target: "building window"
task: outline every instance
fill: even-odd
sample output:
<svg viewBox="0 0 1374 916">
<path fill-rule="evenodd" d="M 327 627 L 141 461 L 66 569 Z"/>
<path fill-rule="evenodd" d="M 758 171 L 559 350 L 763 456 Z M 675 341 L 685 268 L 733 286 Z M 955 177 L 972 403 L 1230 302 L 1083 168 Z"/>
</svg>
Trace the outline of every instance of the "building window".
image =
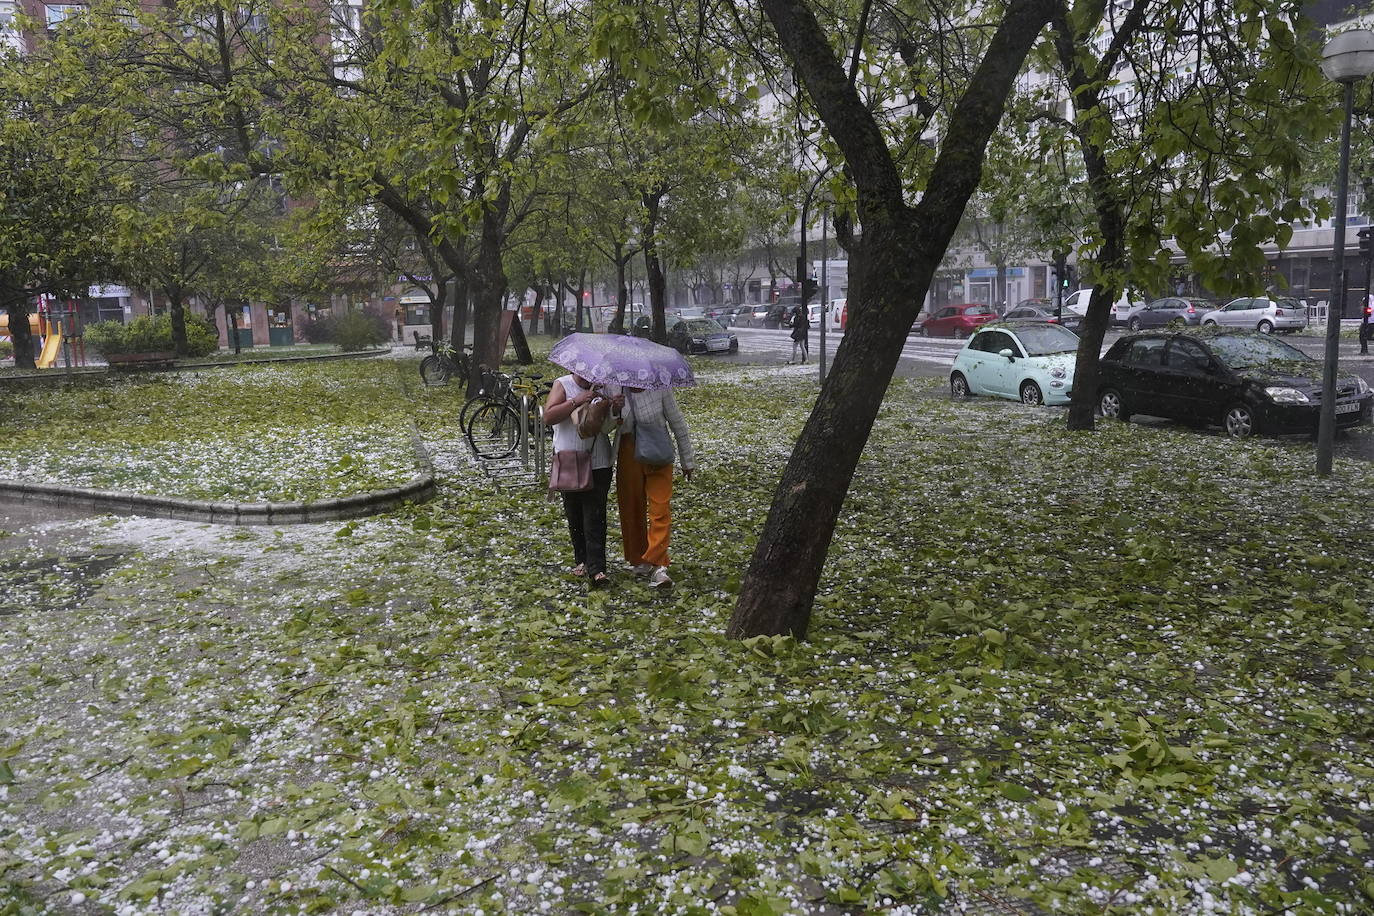
<svg viewBox="0 0 1374 916">
<path fill-rule="evenodd" d="M 46 25 L 48 30 L 53 30 L 61 23 L 84 9 L 83 5 L 63 4 L 50 4 L 45 7 L 46 13 Z"/>
</svg>

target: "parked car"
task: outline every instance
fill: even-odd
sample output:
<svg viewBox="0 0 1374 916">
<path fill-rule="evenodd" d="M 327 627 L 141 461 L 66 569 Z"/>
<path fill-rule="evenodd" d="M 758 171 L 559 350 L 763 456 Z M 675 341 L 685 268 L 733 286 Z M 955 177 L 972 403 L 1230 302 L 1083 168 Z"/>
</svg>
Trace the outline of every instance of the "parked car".
<svg viewBox="0 0 1374 916">
<path fill-rule="evenodd" d="M 918 325 L 918 332 L 921 336 L 966 338 L 970 336 L 976 329 L 989 322 L 996 320 L 996 314 L 988 305 L 964 303 L 944 306 Z"/>
<path fill-rule="evenodd" d="M 1219 424 L 1234 438 L 1260 433 L 1315 433 L 1322 394 L 1322 364 L 1285 342 L 1248 330 L 1150 332 L 1122 337 L 1099 363 L 1098 409 L 1103 416 L 1124 420 L 1137 413 L 1201 425 Z M 1341 428 L 1369 423 L 1374 395 L 1362 378 L 1347 376 L 1337 380 L 1336 424 Z"/>
<path fill-rule="evenodd" d="M 1046 322 L 1013 320 L 980 328 L 957 354 L 950 376 L 951 393 L 956 397 L 965 397 L 972 394 L 1005 397 L 1032 405 L 1069 403 L 1079 337 L 1061 325 Z"/>
<path fill-rule="evenodd" d="M 1003 316 L 1005 320 L 1026 320 L 1041 321 L 1060 324 L 1073 332 L 1078 333 L 1083 317 L 1067 309 L 1062 310 L 1062 317 L 1056 316 L 1055 305 L 1024 304 L 1032 300 L 1023 300 L 1023 304 L 1019 304 L 1016 308 L 1010 310 Z"/>
<path fill-rule="evenodd" d="M 700 317 L 696 318 L 678 319 L 670 324 L 668 331 L 668 344 L 685 354 L 696 353 L 737 352 L 739 347 L 737 337 L 713 319 Z"/>
<path fill-rule="evenodd" d="M 1252 328 L 1266 334 L 1278 331 L 1289 333 L 1307 328 L 1308 323 L 1307 308 L 1301 301 L 1293 298 L 1283 298 L 1277 299 L 1261 297 L 1257 298 L 1238 298 L 1217 309 L 1205 313 L 1201 320 L 1202 325 Z"/>
<path fill-rule="evenodd" d="M 1111 323 L 1119 325 L 1124 324 L 1133 310 L 1144 305 L 1146 300 L 1141 296 L 1132 292 L 1122 291 L 1113 305 L 1111 315 Z M 1072 311 L 1081 316 L 1086 316 L 1093 290 L 1089 287 L 1073 292 L 1064 298 L 1064 308 Z"/>
<path fill-rule="evenodd" d="M 1125 323 L 1131 332 L 1154 327 L 1164 327 L 1179 328 L 1199 325 L 1204 314 L 1215 309 L 1215 303 L 1204 299 L 1181 297 L 1164 297 L 1153 301 L 1131 312 Z"/>
</svg>

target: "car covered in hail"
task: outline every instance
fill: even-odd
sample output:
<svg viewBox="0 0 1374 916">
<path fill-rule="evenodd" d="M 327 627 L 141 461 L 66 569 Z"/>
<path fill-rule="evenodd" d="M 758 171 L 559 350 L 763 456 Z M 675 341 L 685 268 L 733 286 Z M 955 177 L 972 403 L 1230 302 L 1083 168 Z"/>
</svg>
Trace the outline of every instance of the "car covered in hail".
<svg viewBox="0 0 1374 916">
<path fill-rule="evenodd" d="M 950 375 L 950 391 L 956 398 L 971 395 L 988 395 L 1018 400 L 1031 405 L 1068 403 L 1071 397 L 1075 360 L 1080 337 L 1058 324 L 1040 321 L 1008 321 L 984 326 L 974 334 L 956 356 Z"/>
</svg>

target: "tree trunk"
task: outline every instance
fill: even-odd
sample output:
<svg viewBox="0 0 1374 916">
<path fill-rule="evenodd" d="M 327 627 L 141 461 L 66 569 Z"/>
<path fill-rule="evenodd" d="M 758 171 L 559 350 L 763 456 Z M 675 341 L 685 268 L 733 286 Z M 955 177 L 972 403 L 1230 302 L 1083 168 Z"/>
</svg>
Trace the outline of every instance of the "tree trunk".
<svg viewBox="0 0 1374 916">
<path fill-rule="evenodd" d="M 189 355 L 189 345 L 187 336 L 183 298 L 183 291 L 178 285 L 165 290 L 168 299 L 173 345 L 176 356 L 183 359 Z"/>
<path fill-rule="evenodd" d="M 1125 209 L 1113 184 L 1110 166 L 1094 125 L 1098 119 L 1110 117 L 1102 107 L 1099 89 L 1084 69 L 1077 41 L 1067 18 L 1062 11 L 1055 16 L 1055 45 L 1078 111 L 1074 127 L 1082 154 L 1101 241 L 1095 261 L 1096 275 L 1101 278 L 1094 286 L 1087 313 L 1080 329 L 1080 342 L 1076 357 L 1073 390 L 1067 418 L 1067 429 L 1081 431 L 1094 429 L 1100 351 L 1110 319 L 1111 309 L 1119 294 L 1117 284 L 1126 271 Z"/>
<path fill-rule="evenodd" d="M 615 246 L 615 263 L 617 271 L 617 308 L 611 326 L 608 330 L 614 333 L 623 333 L 625 329 L 625 323 L 626 311 L 629 293 L 626 280 L 628 258 L 624 253 L 624 243 L 617 242 Z"/>
<path fill-rule="evenodd" d="M 450 343 L 455 352 L 461 353 L 466 345 L 470 293 L 467 272 L 463 271 L 455 274 L 453 284 L 454 313 L 450 330 L 451 336 Z"/>
<path fill-rule="evenodd" d="M 20 369 L 36 369 L 36 362 L 33 351 L 33 336 L 29 324 L 29 309 L 25 298 L 21 293 L 11 296 L 7 309 L 9 333 L 14 349 L 15 368 Z"/>
<path fill-rule="evenodd" d="M 657 231 L 660 215 L 661 200 L 665 192 L 661 188 L 644 194 L 642 200 L 646 213 L 644 251 L 652 318 L 652 339 L 660 343 L 666 343 L 667 337 L 665 312 L 666 304 L 666 279 L 658 246 Z"/>
<path fill-rule="evenodd" d="M 448 287 L 448 281 L 436 275 L 435 279 L 436 291 L 431 301 L 431 338 L 436 345 L 443 340 L 443 314 L 447 303 Z"/>
<path fill-rule="evenodd" d="M 907 208 L 901 178 L 876 122 L 849 81 L 822 28 L 802 0 L 760 0 L 810 98 L 840 148 L 856 187 L 859 222 L 864 230 L 858 277 L 859 301 L 851 301 L 849 328 L 837 353 L 833 369 L 792 452 L 749 565 L 727 633 L 735 638 L 774 633 L 805 636 L 821 571 L 843 501 L 909 330 L 981 174 L 987 142 L 1001 117 L 1006 98 L 1026 56 L 1050 14 L 1051 0 L 1012 0 L 963 97 L 958 101 L 919 205 Z"/>
<path fill-rule="evenodd" d="M 536 294 L 532 311 L 529 330 L 530 335 L 537 334 L 542 307 L 542 303 L 546 296 L 546 290 L 542 282 L 536 282 L 535 287 Z"/>
</svg>

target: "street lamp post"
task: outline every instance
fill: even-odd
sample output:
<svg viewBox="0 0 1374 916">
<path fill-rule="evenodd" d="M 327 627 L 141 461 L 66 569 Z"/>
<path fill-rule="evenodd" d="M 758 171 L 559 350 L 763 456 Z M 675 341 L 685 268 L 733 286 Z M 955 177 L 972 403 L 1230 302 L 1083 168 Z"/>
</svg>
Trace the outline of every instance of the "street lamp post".
<svg viewBox="0 0 1374 916">
<path fill-rule="evenodd" d="M 1332 471 L 1335 422 L 1336 379 L 1339 350 L 1340 321 L 1344 311 L 1345 289 L 1344 258 L 1350 138 L 1354 85 L 1374 72 L 1374 33 L 1366 29 L 1355 29 L 1335 36 L 1324 46 L 1322 68 L 1327 77 L 1342 84 L 1344 97 L 1333 244 L 1333 293 L 1327 317 L 1322 397 L 1319 416 L 1317 451 L 1317 473 L 1328 476 Z"/>
</svg>

